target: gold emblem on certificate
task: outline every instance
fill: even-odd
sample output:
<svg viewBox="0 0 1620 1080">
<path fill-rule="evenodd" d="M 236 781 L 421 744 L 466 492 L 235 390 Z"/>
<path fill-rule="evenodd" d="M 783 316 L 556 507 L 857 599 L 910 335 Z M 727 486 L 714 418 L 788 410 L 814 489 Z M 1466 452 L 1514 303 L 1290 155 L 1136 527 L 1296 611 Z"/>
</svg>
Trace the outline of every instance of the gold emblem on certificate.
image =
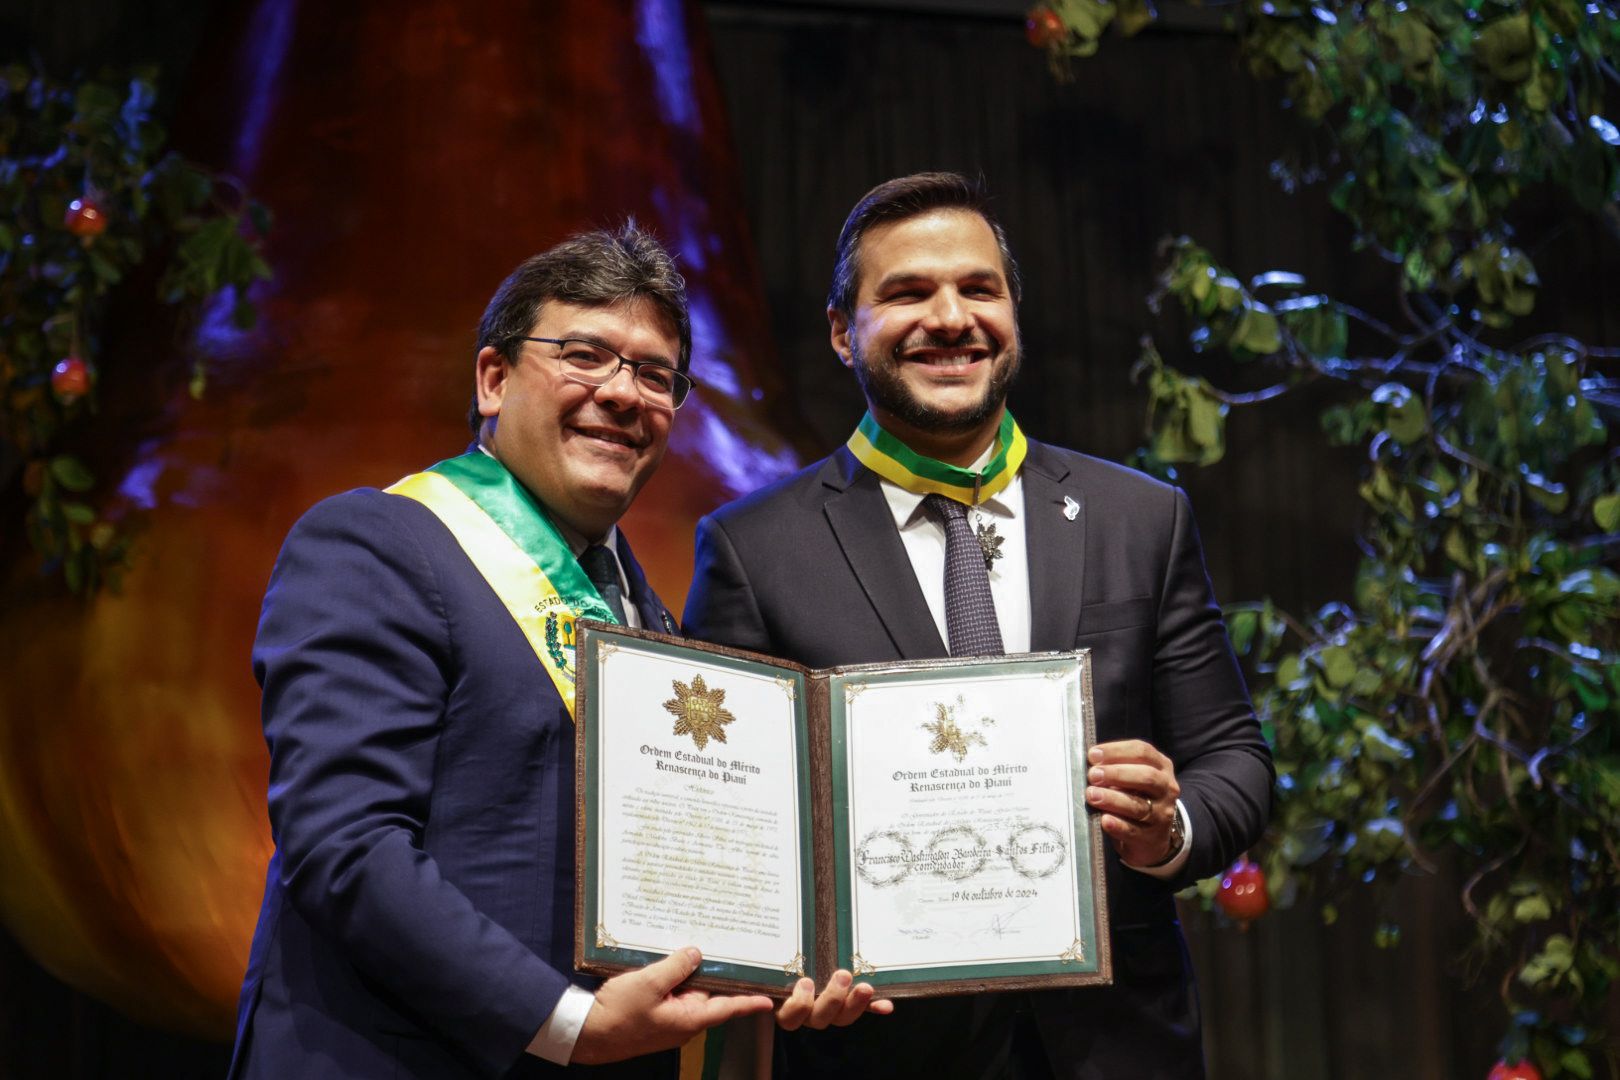
<svg viewBox="0 0 1620 1080">
<path fill-rule="evenodd" d="M 720 743 L 727 742 L 724 726 L 735 721 L 734 715 L 723 707 L 725 690 L 718 687 L 711 689 L 707 687 L 701 674 L 696 674 L 689 685 L 673 680 L 673 689 L 676 697 L 663 703 L 663 708 L 675 716 L 674 734 L 690 736 L 698 749 L 704 749 L 711 738 Z"/>
<path fill-rule="evenodd" d="M 986 746 L 986 740 L 981 732 L 972 730 L 964 731 L 956 719 L 958 710 L 965 707 L 964 699 L 959 694 L 954 705 L 941 702 L 933 703 L 936 720 L 921 725 L 923 729 L 933 736 L 929 749 L 931 753 L 937 754 L 949 752 L 959 764 L 965 759 L 972 745 Z M 976 723 L 981 727 L 994 726 L 994 719 L 982 716 Z"/>
</svg>

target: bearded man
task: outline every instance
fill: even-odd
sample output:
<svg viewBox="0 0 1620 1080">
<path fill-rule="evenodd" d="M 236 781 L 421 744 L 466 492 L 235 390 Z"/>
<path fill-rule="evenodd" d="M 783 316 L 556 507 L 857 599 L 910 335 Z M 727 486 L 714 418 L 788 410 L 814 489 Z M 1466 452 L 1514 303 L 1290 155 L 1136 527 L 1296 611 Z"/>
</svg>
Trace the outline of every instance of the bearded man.
<svg viewBox="0 0 1620 1080">
<path fill-rule="evenodd" d="M 1020 363 L 1017 265 L 982 187 L 952 173 L 927 173 L 886 181 L 856 204 L 839 237 L 828 312 L 833 350 L 859 381 L 869 409 L 845 447 L 796 475 L 721 509 L 698 524 L 695 576 L 682 622 L 693 637 L 790 658 L 810 666 L 1090 648 L 1097 733 L 1084 799 L 1110 840 L 1106 867 L 1115 982 L 1111 987 L 996 994 L 905 1002 L 891 1016 L 830 1030 L 786 1033 L 777 1040 L 776 1073 L 785 1077 L 1184 1078 L 1204 1075 L 1196 993 L 1172 898 L 1175 890 L 1217 872 L 1260 836 L 1269 815 L 1273 769 L 1211 590 L 1188 500 L 1181 491 L 1123 467 L 1027 439 L 1004 405 Z"/>
</svg>

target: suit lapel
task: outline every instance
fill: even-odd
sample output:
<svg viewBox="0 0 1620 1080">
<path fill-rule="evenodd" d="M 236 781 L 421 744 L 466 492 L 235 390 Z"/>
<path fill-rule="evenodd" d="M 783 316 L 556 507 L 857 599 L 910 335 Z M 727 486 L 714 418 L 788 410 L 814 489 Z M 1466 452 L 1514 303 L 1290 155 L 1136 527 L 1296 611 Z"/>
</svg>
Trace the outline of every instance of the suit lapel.
<svg viewBox="0 0 1620 1080">
<path fill-rule="evenodd" d="M 825 463 L 819 478 L 834 491 L 825 503 L 825 513 L 846 558 L 902 659 L 943 657 L 948 654 L 922 593 L 876 475 L 859 464 L 847 449 L 841 448 Z"/>
<path fill-rule="evenodd" d="M 1023 470 L 1027 552 L 1031 601 L 1031 651 L 1072 650 L 1080 618 L 1088 507 L 1084 496 L 1061 457 L 1042 444 L 1032 441 Z M 1067 496 L 1078 510 L 1071 519 Z"/>
<path fill-rule="evenodd" d="M 618 554 L 631 590 L 631 599 L 639 614 L 643 628 L 677 636 L 680 632 L 673 618 L 651 588 L 621 529 L 617 534 Z"/>
</svg>

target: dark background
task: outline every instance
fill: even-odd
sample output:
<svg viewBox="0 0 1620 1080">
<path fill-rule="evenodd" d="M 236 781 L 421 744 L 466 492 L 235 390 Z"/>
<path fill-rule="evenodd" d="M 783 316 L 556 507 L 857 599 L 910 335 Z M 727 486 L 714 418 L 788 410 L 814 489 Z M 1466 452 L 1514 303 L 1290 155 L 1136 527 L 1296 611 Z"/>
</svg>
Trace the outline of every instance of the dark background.
<svg viewBox="0 0 1620 1080">
<path fill-rule="evenodd" d="M 875 182 L 913 170 L 945 168 L 984 174 L 1025 274 L 1022 323 L 1027 361 L 1011 407 L 1030 436 L 1121 460 L 1141 439 L 1145 399 L 1127 378 L 1141 335 L 1152 332 L 1171 363 L 1189 359 L 1174 321 L 1147 311 L 1160 237 L 1188 233 L 1242 277 L 1278 267 L 1304 272 L 1316 287 L 1388 316 L 1394 279 L 1372 256 L 1351 254 L 1351 232 L 1317 187 L 1286 195 L 1268 175 L 1275 157 L 1313 145 L 1272 87 L 1255 82 L 1240 64 L 1231 37 L 1199 28 L 1208 17 L 1169 13 L 1164 24 L 1128 41 L 1112 39 L 1060 84 L 1024 40 L 1019 6 L 1000 0 L 914 0 L 910 3 L 705 3 L 739 159 L 749 218 L 783 367 L 819 450 L 840 444 L 862 412 L 856 384 L 830 353 L 823 307 L 834 239 L 847 209 Z M 1346 898 L 1338 923 L 1324 928 L 1310 903 L 1270 915 L 1243 933 L 1187 906 L 1183 909 L 1200 981 L 1212 1078 L 1483 1078 L 1505 1019 L 1492 986 L 1466 986 L 1457 882 L 1444 878 L 1404 880 L 1382 897 L 1363 889 Z M 1270 596 L 1297 612 L 1346 593 L 1356 557 L 1356 453 L 1328 450 L 1317 434 L 1317 407 L 1328 399 L 1308 394 L 1233 415 L 1226 462 L 1182 478 L 1196 507 L 1217 592 L 1224 601 Z M 221 1077 L 229 1049 L 143 1028 L 52 979 L 0 931 L 0 1077 Z M 39 57 L 56 76 L 149 59 L 163 64 L 165 101 L 176 101 L 213 7 L 198 0 L 11 2 L 0 5 L 0 59 Z M 1552 235 L 1532 251 L 1545 283 L 1537 320 L 1595 342 L 1620 343 L 1620 317 L 1603 298 L 1620 295 L 1618 247 L 1551 201 L 1534 205 L 1525 222 Z M 1394 948 L 1374 948 L 1373 928 L 1389 920 L 1404 928 Z M 1215 383 L 1242 388 L 1255 373 L 1215 369 Z"/>
</svg>

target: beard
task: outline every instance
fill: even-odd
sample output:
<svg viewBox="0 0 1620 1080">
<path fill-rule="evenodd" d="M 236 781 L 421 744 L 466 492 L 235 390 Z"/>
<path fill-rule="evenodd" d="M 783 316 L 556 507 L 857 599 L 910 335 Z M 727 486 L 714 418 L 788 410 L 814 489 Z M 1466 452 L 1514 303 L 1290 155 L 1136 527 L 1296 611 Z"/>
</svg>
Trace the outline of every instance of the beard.
<svg viewBox="0 0 1620 1080">
<path fill-rule="evenodd" d="M 899 343 L 886 360 L 875 365 L 869 363 L 857 340 L 852 335 L 850 344 L 853 371 L 869 404 L 885 411 L 912 428 L 927 432 L 952 433 L 971 431 L 987 423 L 1003 407 L 1011 384 L 1021 364 L 1021 341 L 1016 332 L 1012 346 L 994 370 L 980 401 L 957 409 L 946 409 L 925 403 L 916 396 L 901 377 L 902 354 L 921 348 L 943 349 L 973 345 L 989 347 L 984 336 L 970 332 L 954 340 L 925 335 Z"/>
</svg>

